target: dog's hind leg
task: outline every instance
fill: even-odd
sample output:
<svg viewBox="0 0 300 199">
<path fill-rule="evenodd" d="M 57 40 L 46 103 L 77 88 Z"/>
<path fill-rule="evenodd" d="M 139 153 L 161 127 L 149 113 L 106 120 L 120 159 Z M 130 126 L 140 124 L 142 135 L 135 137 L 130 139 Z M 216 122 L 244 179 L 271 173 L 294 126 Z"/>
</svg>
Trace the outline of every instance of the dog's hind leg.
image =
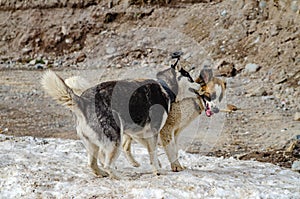
<svg viewBox="0 0 300 199">
<path fill-rule="evenodd" d="M 160 171 L 159 173 L 160 167 L 160 163 L 158 159 L 157 150 L 157 146 L 158 134 L 154 134 L 153 136 L 146 138 L 143 139 L 146 141 L 146 144 L 150 159 L 150 164 L 152 165 L 153 169 L 153 173 L 156 175 L 160 175 Z"/>
<path fill-rule="evenodd" d="M 129 162 L 130 162 L 132 166 L 137 167 L 141 166 L 140 165 L 134 158 L 132 155 L 131 151 L 131 147 L 132 139 L 129 135 L 125 134 L 123 134 L 122 147 L 125 154 L 125 156 Z"/>
<path fill-rule="evenodd" d="M 118 157 L 120 153 L 120 149 L 119 144 L 115 143 L 114 142 L 114 146 L 110 146 L 105 148 L 104 150 L 105 154 L 104 169 L 109 175 L 110 178 L 113 179 L 120 179 L 120 178 L 116 173 L 114 168 L 114 163 L 115 161 Z"/>
<path fill-rule="evenodd" d="M 108 175 L 109 174 L 102 170 L 98 167 L 97 159 L 99 151 L 99 147 L 91 142 L 89 138 L 83 134 L 83 132 L 79 126 L 76 127 L 77 133 L 83 142 L 84 145 L 87 151 L 88 157 L 88 165 L 92 170 L 95 175 L 99 177 L 107 177 Z"/>
<path fill-rule="evenodd" d="M 97 159 L 99 151 L 99 147 L 89 142 L 84 145 L 89 145 L 87 146 L 88 160 L 88 164 L 92 170 L 95 175 L 99 177 L 107 177 L 108 175 L 108 173 L 107 173 L 98 167 Z"/>
<path fill-rule="evenodd" d="M 98 157 L 99 160 L 102 166 L 104 165 L 105 159 L 105 154 L 104 150 L 99 148 Z"/>
</svg>

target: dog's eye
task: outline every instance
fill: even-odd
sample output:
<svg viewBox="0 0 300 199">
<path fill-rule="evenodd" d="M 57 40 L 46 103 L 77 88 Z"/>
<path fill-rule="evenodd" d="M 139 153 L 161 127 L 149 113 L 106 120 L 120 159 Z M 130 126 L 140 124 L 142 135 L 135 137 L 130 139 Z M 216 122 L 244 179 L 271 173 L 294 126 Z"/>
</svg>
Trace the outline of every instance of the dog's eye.
<svg viewBox="0 0 300 199">
<path fill-rule="evenodd" d="M 205 100 L 210 102 L 211 100 L 210 96 L 206 94 L 205 93 L 204 98 Z"/>
</svg>

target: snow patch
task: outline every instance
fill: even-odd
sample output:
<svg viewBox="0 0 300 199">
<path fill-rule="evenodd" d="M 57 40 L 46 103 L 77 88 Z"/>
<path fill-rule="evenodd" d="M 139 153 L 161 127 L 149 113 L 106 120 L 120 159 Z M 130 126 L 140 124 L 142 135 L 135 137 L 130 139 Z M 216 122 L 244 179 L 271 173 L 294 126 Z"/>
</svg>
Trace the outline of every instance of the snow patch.
<svg viewBox="0 0 300 199">
<path fill-rule="evenodd" d="M 98 178 L 93 175 L 91 170 L 87 165 L 86 151 L 79 140 L 44 139 L 29 137 L 13 137 L 0 134 L 0 198 L 98 198 L 112 198 L 116 197 L 131 198 L 300 198 L 300 174 L 274 165 L 250 161 L 243 161 L 202 156 L 197 154 L 189 154 L 183 151 L 179 152 L 180 161 L 187 169 L 178 173 L 171 172 L 167 158 L 162 149 L 159 150 L 159 157 L 163 166 L 161 175 L 156 177 L 152 174 L 146 149 L 137 144 L 133 145 L 134 156 L 143 165 L 139 168 L 132 168 L 122 154 L 116 164 L 117 169 L 122 176 L 122 180 L 111 180 L 107 178 Z"/>
</svg>

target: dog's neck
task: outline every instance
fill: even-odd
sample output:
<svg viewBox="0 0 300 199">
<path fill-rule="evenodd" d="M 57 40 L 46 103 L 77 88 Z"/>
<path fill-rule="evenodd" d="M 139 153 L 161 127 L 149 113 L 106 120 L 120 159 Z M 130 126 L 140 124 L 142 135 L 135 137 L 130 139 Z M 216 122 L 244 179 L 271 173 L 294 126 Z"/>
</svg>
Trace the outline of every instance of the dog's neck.
<svg viewBox="0 0 300 199">
<path fill-rule="evenodd" d="M 179 120 L 174 118 L 180 117 L 180 122 L 179 122 L 173 125 L 178 125 L 178 128 L 183 128 L 187 126 L 195 119 L 201 114 L 204 109 L 201 99 L 200 99 L 195 96 L 196 97 L 191 97 L 185 98 L 181 100 L 171 104 L 171 109 L 168 120 L 172 120 L 177 121 Z"/>
<path fill-rule="evenodd" d="M 204 111 L 205 111 L 205 108 L 203 104 L 203 99 L 202 101 L 201 97 L 197 96 L 196 98 L 192 98 L 194 99 L 194 103 L 195 111 L 197 111 L 199 115 Z"/>
<path fill-rule="evenodd" d="M 156 76 L 158 80 L 165 89 L 165 90 L 169 90 L 167 91 L 169 95 L 169 97 L 171 93 L 171 98 L 174 98 L 174 102 L 178 94 L 178 90 L 179 90 L 178 86 L 178 82 L 176 77 L 176 73 L 174 69 L 173 68 L 169 68 L 160 72 L 158 72 Z"/>
</svg>

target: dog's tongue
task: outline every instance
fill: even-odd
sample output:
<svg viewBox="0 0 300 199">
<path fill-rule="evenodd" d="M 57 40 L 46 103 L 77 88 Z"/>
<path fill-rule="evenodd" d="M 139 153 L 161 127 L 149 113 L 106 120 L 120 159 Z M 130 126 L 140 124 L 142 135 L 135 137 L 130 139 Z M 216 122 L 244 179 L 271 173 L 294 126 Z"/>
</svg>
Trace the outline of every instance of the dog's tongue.
<svg viewBox="0 0 300 199">
<path fill-rule="evenodd" d="M 206 104 L 206 108 L 205 112 L 207 116 L 208 117 L 209 117 L 213 114 L 208 104 Z"/>
</svg>

